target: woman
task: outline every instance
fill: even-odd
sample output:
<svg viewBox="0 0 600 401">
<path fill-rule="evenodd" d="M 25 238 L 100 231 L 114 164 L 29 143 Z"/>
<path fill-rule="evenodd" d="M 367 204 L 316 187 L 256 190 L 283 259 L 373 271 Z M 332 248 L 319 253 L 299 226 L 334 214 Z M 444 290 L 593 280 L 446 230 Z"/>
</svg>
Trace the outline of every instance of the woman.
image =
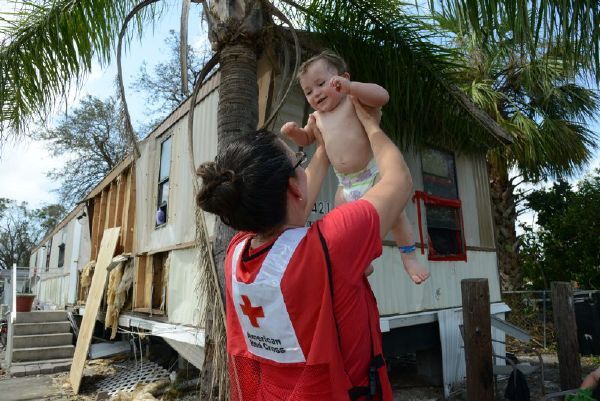
<svg viewBox="0 0 600 401">
<path fill-rule="evenodd" d="M 386 235 L 408 201 L 412 185 L 409 171 L 398 149 L 380 129 L 375 115 L 368 112 L 353 98 L 357 114 L 366 131 L 380 174 L 380 181 L 359 200 L 336 208 L 309 228 L 304 226 L 329 165 L 321 139 L 317 137 L 317 149 L 306 171 L 302 166 L 307 157 L 301 152 L 295 153 L 272 133 L 264 131 L 243 137 L 227 146 L 213 162 L 203 164 L 198 171 L 204 186 L 196 199 L 201 208 L 219 216 L 224 223 L 240 231 L 231 241 L 225 261 L 227 325 L 227 340 L 232 400 L 392 400 L 391 390 L 381 352 L 381 338 L 376 301 L 364 274 L 371 261 L 382 253 L 381 238 Z"/>
</svg>

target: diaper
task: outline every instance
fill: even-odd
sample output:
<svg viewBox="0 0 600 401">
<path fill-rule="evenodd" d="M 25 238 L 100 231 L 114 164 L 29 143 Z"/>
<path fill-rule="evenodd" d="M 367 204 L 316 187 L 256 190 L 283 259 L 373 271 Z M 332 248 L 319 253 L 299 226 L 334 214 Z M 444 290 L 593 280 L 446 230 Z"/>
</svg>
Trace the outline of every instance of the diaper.
<svg viewBox="0 0 600 401">
<path fill-rule="evenodd" d="M 343 174 L 336 171 L 335 172 L 338 178 L 340 186 L 342 186 L 344 197 L 347 202 L 360 199 L 374 184 L 377 178 L 378 170 L 375 160 L 371 159 L 366 167 L 358 172 L 347 174 Z"/>
</svg>

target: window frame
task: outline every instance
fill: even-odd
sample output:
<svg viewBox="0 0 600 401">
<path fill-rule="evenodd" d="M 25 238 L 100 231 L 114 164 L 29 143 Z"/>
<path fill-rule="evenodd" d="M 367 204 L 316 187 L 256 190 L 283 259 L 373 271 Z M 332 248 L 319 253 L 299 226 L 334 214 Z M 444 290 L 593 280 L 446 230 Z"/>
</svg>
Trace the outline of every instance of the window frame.
<svg viewBox="0 0 600 401">
<path fill-rule="evenodd" d="M 58 255 L 57 266 L 58 268 L 62 268 L 64 265 L 65 253 L 66 249 L 66 245 L 63 241 L 58 247 Z"/>
<path fill-rule="evenodd" d="M 168 208 L 170 192 L 170 173 L 172 157 L 172 143 L 173 134 L 163 137 L 159 144 L 158 170 L 157 179 L 157 191 L 155 219 L 155 228 L 159 228 L 165 226 L 168 222 Z M 161 178 L 161 173 L 163 170 L 163 152 L 164 146 L 167 141 L 170 141 L 169 146 L 168 167 L 166 176 Z M 164 222 L 159 223 L 158 219 L 158 215 L 161 210 L 164 214 Z M 167 192 L 166 199 L 163 199 L 163 191 L 166 185 L 168 187 Z"/>
<path fill-rule="evenodd" d="M 425 245 L 421 209 L 421 203 L 425 209 L 426 228 L 428 255 L 428 260 L 433 261 L 467 261 L 467 248 L 465 238 L 464 221 L 462 211 L 462 204 L 459 193 L 456 166 L 456 159 L 454 153 L 446 150 L 433 147 L 426 149 L 441 153 L 452 158 L 452 171 L 448 173 L 448 178 L 451 178 L 454 186 L 453 191 L 456 195 L 456 199 L 436 195 L 426 192 L 426 176 L 441 177 L 431 173 L 426 173 L 423 160 L 424 152 L 420 156 L 421 166 L 421 177 L 423 181 L 423 191 L 415 191 L 412 202 L 416 203 L 417 209 L 419 232 L 421 248 L 421 253 L 424 254 L 424 249 Z M 439 254 L 432 240 L 429 229 L 437 228 L 431 226 L 427 210 L 427 205 L 449 209 L 456 214 L 456 224 L 457 228 L 455 232 L 459 236 L 451 240 L 462 250 L 458 253 L 446 254 Z"/>
</svg>

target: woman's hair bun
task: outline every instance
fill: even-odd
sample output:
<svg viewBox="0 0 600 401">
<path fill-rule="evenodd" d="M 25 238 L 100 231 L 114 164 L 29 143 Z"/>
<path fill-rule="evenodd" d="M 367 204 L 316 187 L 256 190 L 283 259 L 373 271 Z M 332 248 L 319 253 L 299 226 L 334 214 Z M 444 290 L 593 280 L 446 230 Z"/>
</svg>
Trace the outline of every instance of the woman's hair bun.
<svg viewBox="0 0 600 401">
<path fill-rule="evenodd" d="M 220 169 L 215 162 L 205 162 L 198 167 L 197 171 L 197 175 L 201 177 L 203 184 L 197 196 L 197 201 L 200 207 L 204 210 L 221 216 L 223 211 L 231 210 L 235 208 L 240 196 L 236 183 L 236 175 L 233 170 L 225 169 Z"/>
</svg>

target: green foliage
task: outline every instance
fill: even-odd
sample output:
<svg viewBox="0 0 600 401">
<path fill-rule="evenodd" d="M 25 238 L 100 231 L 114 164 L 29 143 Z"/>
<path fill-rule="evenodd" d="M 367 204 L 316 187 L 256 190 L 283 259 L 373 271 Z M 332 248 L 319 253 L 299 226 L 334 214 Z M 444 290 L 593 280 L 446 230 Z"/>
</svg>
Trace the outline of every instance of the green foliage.
<svg viewBox="0 0 600 401">
<path fill-rule="evenodd" d="M 4 198 L 0 198 L 0 269 L 5 269 L 12 268 L 13 263 L 17 263 L 18 266 L 28 266 L 30 253 L 31 249 L 48 233 L 49 227 L 54 227 L 64 216 L 64 208 L 59 205 L 51 205 L 45 206 L 39 209 L 30 209 L 26 202 L 19 203 L 16 201 Z"/>
<path fill-rule="evenodd" d="M 548 175 L 557 176 L 574 173 L 589 161 L 590 156 L 596 145 L 597 135 L 587 127 L 587 123 L 595 119 L 600 99 L 595 91 L 583 87 L 576 83 L 576 77 L 583 71 L 583 67 L 575 68 L 564 61 L 564 54 L 551 51 L 540 45 L 533 54 L 522 54 L 524 43 L 515 39 L 506 15 L 498 17 L 499 25 L 494 33 L 495 41 L 489 41 L 477 35 L 477 30 L 461 23 L 460 15 L 447 11 L 444 16 L 438 15 L 436 21 L 440 27 L 452 33 L 453 40 L 447 45 L 456 47 L 455 80 L 474 102 L 496 120 L 512 136 L 514 143 L 506 148 L 500 148 L 488 159 L 492 162 L 500 160 L 502 165 L 515 166 L 526 179 L 537 180 Z"/>
<path fill-rule="evenodd" d="M 508 32 L 513 40 L 520 45 L 519 56 L 536 58 L 541 47 L 544 53 L 553 53 L 560 57 L 571 69 L 582 68 L 600 82 L 600 5 L 599 1 L 579 0 L 570 1 L 558 0 L 530 1 L 525 0 L 429 0 L 430 7 L 444 16 L 451 15 L 457 17 L 461 26 L 473 31 L 479 41 L 489 44 L 497 43 L 502 39 L 498 32 Z"/>
<path fill-rule="evenodd" d="M 575 395 L 567 395 L 566 397 L 566 401 L 595 401 L 595 398 L 593 397 L 593 393 L 591 389 L 579 389 Z"/>
<path fill-rule="evenodd" d="M 34 218 L 38 221 L 41 228 L 44 236 L 50 233 L 52 229 L 56 227 L 65 216 L 67 211 L 64 205 L 58 204 L 53 204 L 44 206 L 39 209 L 35 210 L 33 214 Z"/>
<path fill-rule="evenodd" d="M 27 129 L 28 125 L 37 118 L 44 118 L 68 91 L 75 80 L 79 86 L 83 77 L 90 72 L 94 61 L 106 66 L 113 56 L 119 30 L 128 12 L 137 4 L 137 0 L 39 0 L 35 1 L 11 1 L 17 10 L 0 14 L 0 62 L 0 134 L 15 135 Z M 152 21 L 158 8 L 153 7 L 136 19 L 137 30 L 141 29 L 142 24 Z"/>
<path fill-rule="evenodd" d="M 560 180 L 550 188 L 537 190 L 527 196 L 527 207 L 537 213 L 537 226 L 534 230 L 531 226 L 523 225 L 524 233 L 521 237 L 522 244 L 520 258 L 526 278 L 537 289 L 548 289 L 551 281 L 578 281 L 583 288 L 600 289 L 600 221 L 600 170 L 596 170 L 594 174 L 586 177 L 578 183 L 575 190 L 569 184 Z"/>
<path fill-rule="evenodd" d="M 143 130 L 149 133 L 171 112 L 186 99 L 187 95 L 182 92 L 181 83 L 181 70 L 179 58 L 180 39 L 179 34 L 172 29 L 164 43 L 168 47 L 169 57 L 167 61 L 156 64 L 150 73 L 146 62 L 144 62 L 131 86 L 135 91 L 144 95 L 148 109 L 145 114 L 153 120 Z M 205 48 L 201 54 L 189 45 L 187 51 L 188 80 L 189 86 L 193 87 L 197 75 L 206 61 L 210 50 Z"/>
<path fill-rule="evenodd" d="M 109 98 L 104 101 L 98 98 L 88 96 L 81 101 L 78 107 L 71 111 L 69 115 L 61 120 L 56 128 L 38 132 L 34 137 L 48 142 L 47 148 L 53 156 L 69 155 L 64 167 L 50 171 L 47 176 L 61 183 L 59 191 L 62 204 L 68 207 L 72 206 L 83 198 L 96 185 L 125 157 L 127 149 L 120 112 L 115 99 Z"/>
</svg>

